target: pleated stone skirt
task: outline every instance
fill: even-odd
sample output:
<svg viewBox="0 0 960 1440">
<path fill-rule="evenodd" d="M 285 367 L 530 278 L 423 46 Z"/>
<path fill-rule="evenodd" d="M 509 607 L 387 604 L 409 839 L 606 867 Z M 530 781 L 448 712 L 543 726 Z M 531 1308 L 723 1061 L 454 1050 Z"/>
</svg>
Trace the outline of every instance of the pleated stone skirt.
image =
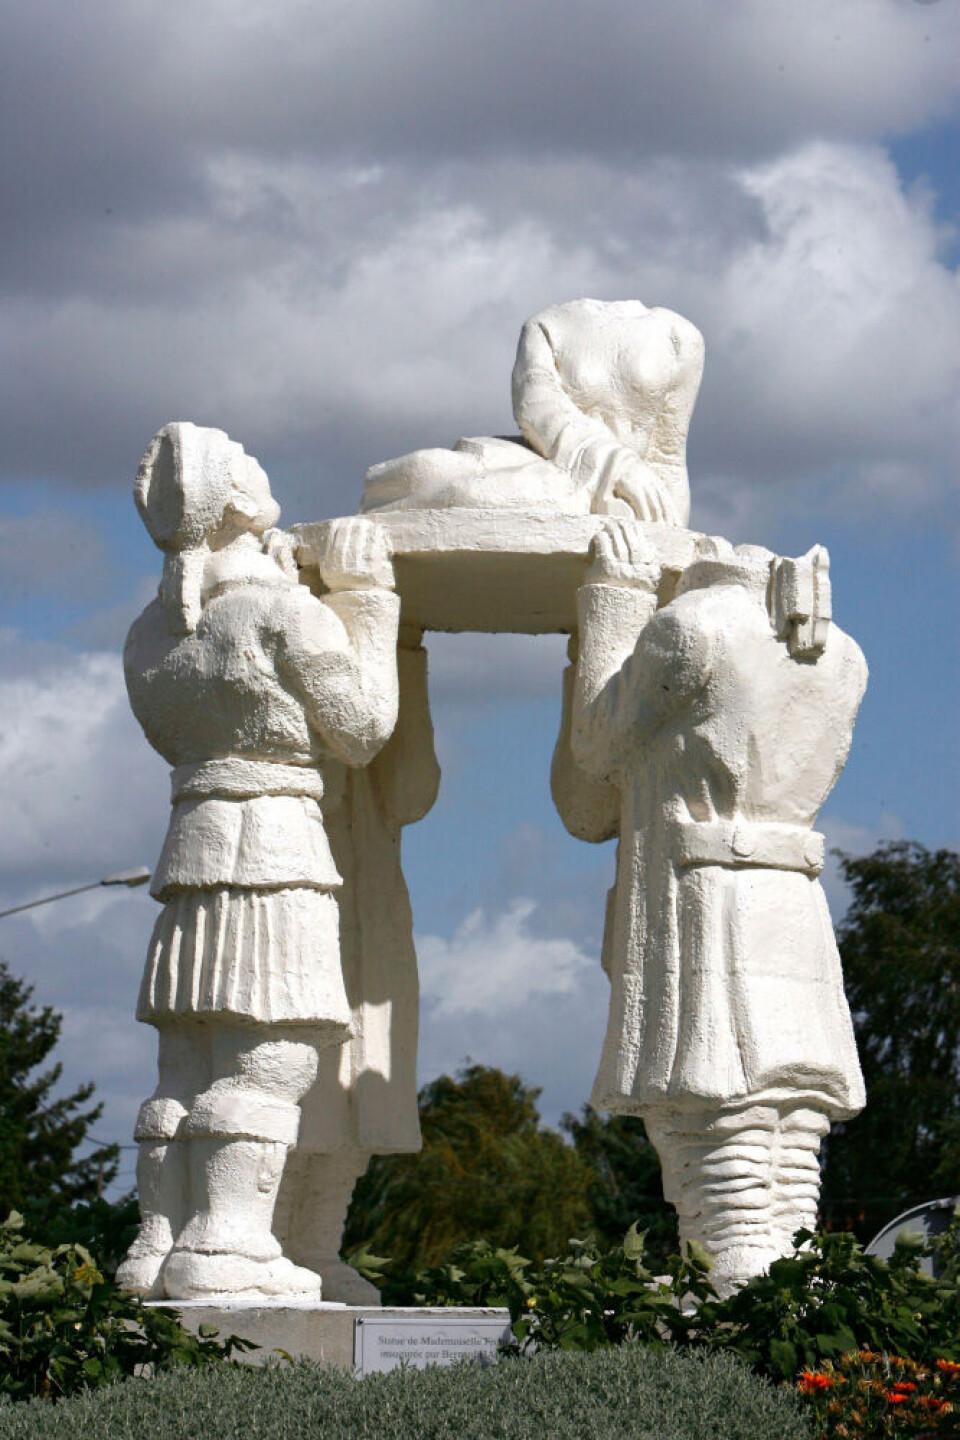
<svg viewBox="0 0 960 1440">
<path fill-rule="evenodd" d="M 274 890 L 227 888 L 185 891 L 168 900 L 158 918 L 151 939 L 137 1009 L 137 1019 L 159 1025 L 169 1018 L 227 1014 L 263 1024 L 301 1024 L 349 1034 L 350 1014 L 341 968 L 337 901 L 332 893 L 305 886 Z"/>
</svg>

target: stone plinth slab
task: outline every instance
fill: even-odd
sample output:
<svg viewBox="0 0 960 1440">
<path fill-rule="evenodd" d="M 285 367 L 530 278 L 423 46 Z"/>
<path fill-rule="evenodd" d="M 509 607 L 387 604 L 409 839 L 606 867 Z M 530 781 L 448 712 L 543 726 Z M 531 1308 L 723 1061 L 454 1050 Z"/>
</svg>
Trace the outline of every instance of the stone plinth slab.
<svg viewBox="0 0 960 1440">
<path fill-rule="evenodd" d="M 576 593 L 585 579 L 587 556 L 592 538 L 606 521 L 600 515 L 573 515 L 532 510 L 453 509 L 374 511 L 367 516 L 387 531 L 393 551 L 397 587 L 402 599 L 402 620 L 428 630 L 531 633 L 570 633 L 576 626 Z M 692 560 L 697 533 L 652 523 L 643 527 L 666 570 L 679 572 Z M 329 521 L 292 526 L 298 545 L 298 560 L 308 577 L 324 551 Z"/>
<path fill-rule="evenodd" d="M 250 1364 L 264 1364 L 279 1350 L 291 1356 L 352 1369 L 362 1362 L 365 1373 L 390 1369 L 402 1363 L 420 1368 L 425 1364 L 445 1364 L 469 1354 L 495 1354 L 497 1339 L 510 1329 L 509 1311 L 496 1307 L 363 1307 L 311 1300 L 298 1302 L 287 1299 L 250 1304 L 198 1301 L 167 1302 L 180 1313 L 182 1325 L 196 1334 L 201 1325 L 215 1325 L 221 1340 L 233 1334 L 261 1347 L 240 1357 Z"/>
</svg>

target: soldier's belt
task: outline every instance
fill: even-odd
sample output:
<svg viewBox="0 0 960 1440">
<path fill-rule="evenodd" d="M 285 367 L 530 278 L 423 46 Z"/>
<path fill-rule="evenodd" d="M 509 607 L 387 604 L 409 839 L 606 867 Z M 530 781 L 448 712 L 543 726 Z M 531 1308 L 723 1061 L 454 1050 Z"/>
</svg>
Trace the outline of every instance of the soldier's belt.
<svg viewBox="0 0 960 1440">
<path fill-rule="evenodd" d="M 320 801 L 323 795 L 323 780 L 318 768 L 250 760 L 242 757 L 227 757 L 174 768 L 171 773 L 171 802 L 214 797 L 237 800 L 251 799 L 263 796 L 303 796 Z"/>
<path fill-rule="evenodd" d="M 673 851 L 681 868 L 705 865 L 769 868 L 804 872 L 812 876 L 818 875 L 824 866 L 825 838 L 821 833 L 803 827 L 779 823 L 718 820 L 710 822 L 673 822 Z"/>
</svg>

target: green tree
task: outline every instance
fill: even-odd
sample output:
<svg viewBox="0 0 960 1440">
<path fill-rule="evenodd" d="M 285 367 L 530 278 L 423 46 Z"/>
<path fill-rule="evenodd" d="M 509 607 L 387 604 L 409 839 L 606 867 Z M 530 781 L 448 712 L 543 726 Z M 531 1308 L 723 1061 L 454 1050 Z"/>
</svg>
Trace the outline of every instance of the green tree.
<svg viewBox="0 0 960 1440">
<path fill-rule="evenodd" d="M 13 975 L 4 961 L 0 961 L 0 1220 L 11 1210 L 18 1210 L 42 1226 L 58 1212 L 77 1202 L 92 1201 L 117 1173 L 119 1152 L 116 1146 L 100 1146 L 81 1159 L 75 1153 L 89 1138 L 89 1131 L 102 1114 L 102 1104 L 91 1104 L 95 1086 L 86 1083 L 64 1097 L 54 1094 L 63 1070 L 58 1062 L 42 1069 L 60 1037 L 63 1016 L 48 1006 L 38 1008 L 32 1004 L 33 988 Z"/>
<path fill-rule="evenodd" d="M 660 1160 L 655 1148 L 648 1139 L 642 1120 L 631 1116 L 601 1115 L 585 1104 L 580 1119 L 568 1113 L 561 1119 L 561 1129 L 569 1135 L 577 1152 L 588 1167 L 590 1174 L 587 1191 L 591 1212 L 592 1228 L 601 1244 L 610 1247 L 621 1244 L 628 1229 L 635 1223 L 646 1233 L 648 1253 L 662 1260 L 679 1249 L 676 1212 L 663 1196 Z"/>
<path fill-rule="evenodd" d="M 867 1106 L 861 1117 L 835 1126 L 825 1146 L 822 1212 L 825 1222 L 834 1228 L 851 1228 L 865 1241 L 903 1210 L 938 1196 L 960 1193 L 960 854 L 947 850 L 929 851 L 917 843 L 895 842 L 859 859 L 841 855 L 842 871 L 852 891 L 851 904 L 837 934 L 867 1093 Z"/>
<path fill-rule="evenodd" d="M 424 1148 L 417 1154 L 376 1157 L 354 1195 L 344 1235 L 345 1253 L 362 1246 L 393 1261 L 386 1294 L 394 1299 L 407 1292 L 416 1271 L 442 1263 L 457 1244 L 483 1238 L 496 1246 L 519 1247 L 521 1254 L 537 1261 L 566 1250 L 568 1240 L 590 1228 L 591 1211 L 587 1196 L 591 1173 L 579 1153 L 556 1132 L 540 1127 L 537 1102 L 540 1091 L 492 1067 L 470 1065 L 454 1077 L 443 1075 L 426 1086 L 418 1095 Z"/>
</svg>

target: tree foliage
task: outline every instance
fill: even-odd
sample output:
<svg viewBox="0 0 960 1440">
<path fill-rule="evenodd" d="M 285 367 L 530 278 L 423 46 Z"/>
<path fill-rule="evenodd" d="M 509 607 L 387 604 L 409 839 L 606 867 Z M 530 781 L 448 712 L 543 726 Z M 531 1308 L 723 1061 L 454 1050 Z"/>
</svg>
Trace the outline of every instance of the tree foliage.
<svg viewBox="0 0 960 1440">
<path fill-rule="evenodd" d="M 77 1202 L 92 1201 L 118 1171 L 118 1147 L 105 1145 L 78 1159 L 76 1153 L 101 1115 L 102 1105 L 91 1103 L 95 1087 L 88 1083 L 61 1097 L 55 1094 L 63 1069 L 57 1062 L 43 1068 L 61 1035 L 62 1016 L 49 1006 L 38 1007 L 32 1004 L 33 988 L 12 974 L 5 962 L 0 961 L 0 1216 L 14 1209 L 43 1224 L 58 1211 Z"/>
<path fill-rule="evenodd" d="M 360 1247 L 390 1257 L 393 1262 L 385 1295 L 391 1297 L 401 1294 L 417 1271 L 441 1263 L 458 1244 L 480 1238 L 505 1247 L 515 1246 L 538 1261 L 565 1248 L 569 1236 L 589 1229 L 591 1216 L 587 1193 L 591 1173 L 578 1153 L 554 1131 L 540 1128 L 536 1102 L 540 1091 L 495 1068 L 472 1064 L 454 1077 L 443 1075 L 423 1088 L 419 1096 L 423 1149 L 419 1154 L 376 1157 L 358 1186 L 348 1216 L 343 1248 L 348 1252 Z"/>
<path fill-rule="evenodd" d="M 586 1104 L 582 1110 L 580 1119 L 568 1113 L 561 1119 L 561 1129 L 569 1135 L 578 1153 L 589 1168 L 587 1196 L 591 1211 L 591 1228 L 602 1246 L 613 1247 L 621 1243 L 626 1233 L 634 1223 L 645 1233 L 648 1253 L 665 1257 L 679 1247 L 676 1212 L 663 1197 L 660 1160 L 656 1150 L 648 1138 L 643 1122 L 638 1117 L 601 1115 Z"/>
<path fill-rule="evenodd" d="M 834 1227 L 851 1228 L 865 1240 L 906 1208 L 943 1195 L 960 1194 L 960 854 L 946 850 L 931 852 L 916 843 L 896 842 L 862 858 L 840 857 L 853 899 L 837 934 L 867 1093 L 867 1107 L 860 1117 L 835 1127 L 827 1143 L 822 1203 L 824 1219 Z"/>
</svg>

